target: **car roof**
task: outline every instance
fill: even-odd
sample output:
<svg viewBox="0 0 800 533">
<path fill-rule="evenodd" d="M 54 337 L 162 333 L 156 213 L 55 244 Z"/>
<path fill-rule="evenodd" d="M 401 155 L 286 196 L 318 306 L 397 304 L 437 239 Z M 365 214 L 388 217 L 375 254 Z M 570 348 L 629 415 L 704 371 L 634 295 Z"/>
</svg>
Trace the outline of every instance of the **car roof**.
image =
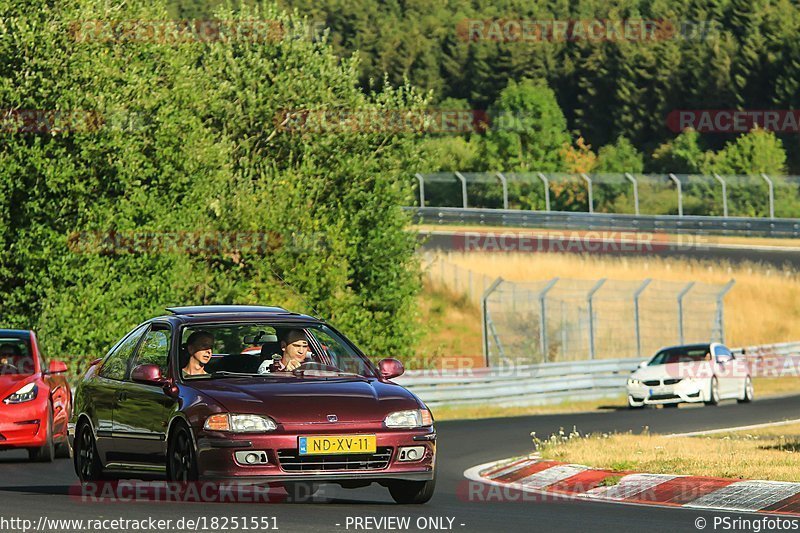
<svg viewBox="0 0 800 533">
<path fill-rule="evenodd" d="M 171 307 L 166 310 L 173 314 L 166 318 L 175 318 L 186 323 L 229 322 L 237 322 L 255 320 L 296 321 L 322 322 L 320 320 L 312 316 L 291 312 L 281 307 L 267 306 L 221 305 L 207 305 L 201 306 Z"/>
<path fill-rule="evenodd" d="M 0 336 L 4 336 L 25 339 L 29 339 L 31 334 L 30 330 L 3 329 L 0 329 Z"/>
</svg>

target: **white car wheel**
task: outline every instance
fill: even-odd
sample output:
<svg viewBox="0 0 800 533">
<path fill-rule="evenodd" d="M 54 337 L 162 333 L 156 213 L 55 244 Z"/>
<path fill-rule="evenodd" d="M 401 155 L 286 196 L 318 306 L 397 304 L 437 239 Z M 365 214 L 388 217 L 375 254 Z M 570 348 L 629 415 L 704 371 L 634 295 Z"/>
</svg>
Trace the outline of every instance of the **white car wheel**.
<svg viewBox="0 0 800 533">
<path fill-rule="evenodd" d="M 705 405 L 717 405 L 720 399 L 718 378 L 713 377 L 710 382 L 708 397 Z"/>
<path fill-rule="evenodd" d="M 750 377 L 751 376 L 747 376 L 745 381 L 743 394 L 742 398 L 737 400 L 740 403 L 748 403 L 752 401 L 754 397 L 754 390 L 752 381 Z"/>
</svg>

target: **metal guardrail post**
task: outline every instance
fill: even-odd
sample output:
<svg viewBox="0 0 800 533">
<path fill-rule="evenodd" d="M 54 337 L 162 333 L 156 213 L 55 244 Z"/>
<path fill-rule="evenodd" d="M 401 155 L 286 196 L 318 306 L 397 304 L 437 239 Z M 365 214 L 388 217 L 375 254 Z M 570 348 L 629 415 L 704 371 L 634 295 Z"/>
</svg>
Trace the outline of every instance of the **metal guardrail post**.
<svg viewBox="0 0 800 533">
<path fill-rule="evenodd" d="M 543 362 L 546 361 L 548 349 L 546 322 L 546 298 L 547 294 L 555 285 L 558 282 L 559 278 L 555 277 L 547 283 L 539 294 L 540 308 L 540 349 L 543 358 Z"/>
<path fill-rule="evenodd" d="M 424 178 L 422 174 L 418 173 L 415 175 L 419 182 L 419 191 L 420 203 L 420 207 L 425 207 L 425 203 L 424 182 Z"/>
<path fill-rule="evenodd" d="M 679 344 L 684 344 L 683 314 L 683 299 L 685 296 L 692 288 L 695 284 L 695 282 L 689 282 L 679 294 L 677 299 L 678 307 L 678 318 L 679 340 Z"/>
<path fill-rule="evenodd" d="M 588 212 L 593 214 L 593 187 L 592 180 L 584 173 L 582 173 L 581 176 L 585 180 L 587 184 L 588 196 Z"/>
<path fill-rule="evenodd" d="M 639 302 L 639 298 L 642 293 L 651 282 L 653 279 L 647 278 L 639 288 L 634 292 L 634 305 L 635 327 L 637 350 L 637 357 L 641 357 L 641 340 L 640 325 Z"/>
<path fill-rule="evenodd" d="M 638 181 L 629 173 L 625 173 L 625 177 L 632 183 L 633 187 L 634 200 L 635 212 L 635 216 L 640 214 L 639 206 L 638 185 Z"/>
<path fill-rule="evenodd" d="M 735 279 L 731 279 L 720 291 L 717 295 L 716 301 L 717 305 L 717 321 L 719 325 L 719 342 L 724 344 L 725 340 L 724 317 L 724 306 L 723 299 L 726 294 L 731 290 L 735 283 Z"/>
<path fill-rule="evenodd" d="M 680 180 L 673 174 L 669 173 L 669 178 L 676 184 L 678 196 L 678 216 L 683 216 L 682 188 Z"/>
<path fill-rule="evenodd" d="M 462 192 L 463 208 L 468 208 L 467 189 L 466 179 L 460 172 L 456 171 L 455 174 L 457 178 L 461 181 L 462 187 Z"/>
<path fill-rule="evenodd" d="M 725 181 L 722 177 L 715 173 L 712 175 L 718 180 L 722 187 L 723 211 L 723 216 L 728 218 L 727 190 L 727 185 Z"/>
<path fill-rule="evenodd" d="M 508 210 L 508 192 L 507 179 L 502 173 L 498 172 L 496 174 L 500 179 L 502 184 L 503 192 L 503 208 Z"/>
<path fill-rule="evenodd" d="M 769 189 L 769 210 L 771 219 L 775 218 L 774 213 L 774 186 L 772 181 L 766 174 L 762 173 L 761 175 L 763 179 L 767 182 Z"/>
<path fill-rule="evenodd" d="M 489 367 L 489 333 L 488 329 L 489 325 L 489 317 L 487 303 L 488 298 L 503 281 L 502 277 L 498 277 L 484 292 L 481 298 L 482 326 L 482 334 L 484 357 L 486 367 Z"/>
<path fill-rule="evenodd" d="M 587 295 L 589 322 L 589 353 L 590 359 L 595 359 L 594 332 L 593 300 L 594 294 L 600 289 L 607 279 L 602 277 L 592 288 Z"/>
<path fill-rule="evenodd" d="M 536 174 L 542 181 L 544 185 L 545 191 L 545 211 L 550 211 L 550 196 L 549 181 L 547 177 L 542 173 L 540 172 Z"/>
</svg>

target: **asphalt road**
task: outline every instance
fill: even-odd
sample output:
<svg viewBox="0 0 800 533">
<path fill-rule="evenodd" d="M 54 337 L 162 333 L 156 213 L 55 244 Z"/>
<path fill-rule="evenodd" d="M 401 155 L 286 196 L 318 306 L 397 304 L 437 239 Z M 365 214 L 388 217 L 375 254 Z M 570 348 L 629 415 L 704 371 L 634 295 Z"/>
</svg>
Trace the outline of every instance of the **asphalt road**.
<svg viewBox="0 0 800 533">
<path fill-rule="evenodd" d="M 664 242 L 658 242 L 650 249 L 643 250 L 635 247 L 628 251 L 615 250 L 614 245 L 600 246 L 600 254 L 614 257 L 652 255 L 682 259 L 724 261 L 735 264 L 744 261 L 751 261 L 781 268 L 785 266 L 792 268 L 800 268 L 800 246 L 794 249 L 782 249 L 776 246 L 753 246 L 715 243 L 713 235 L 694 242 L 688 242 L 681 246 L 674 246 Z M 434 233 L 424 232 L 419 234 L 422 250 L 432 250 L 452 251 L 465 250 L 464 232 L 455 228 L 443 228 Z M 551 250 L 570 249 L 566 241 L 559 241 L 542 237 L 541 241 L 536 241 L 538 250 Z M 518 228 L 509 228 L 508 232 L 523 232 Z M 478 247 L 488 241 L 478 240 Z M 511 248 L 515 246 L 512 241 Z"/>
<path fill-rule="evenodd" d="M 447 518 L 453 519 L 452 531 L 648 531 L 695 531 L 694 522 L 698 516 L 706 517 L 711 531 L 714 517 L 754 516 L 678 509 L 666 509 L 585 502 L 546 502 L 520 501 L 487 503 L 479 497 L 470 499 L 462 472 L 473 465 L 530 452 L 530 431 L 541 435 L 575 426 L 581 431 L 640 431 L 646 425 L 654 432 L 667 433 L 745 425 L 800 417 L 800 395 L 786 398 L 761 400 L 748 405 L 729 403 L 714 407 L 636 410 L 614 409 L 586 414 L 552 415 L 438 423 L 439 445 L 439 478 L 435 497 L 425 506 L 399 506 L 392 503 L 387 490 L 377 486 L 346 491 L 334 486 L 324 486 L 325 502 L 298 504 L 206 503 L 166 503 L 162 502 L 106 503 L 83 502 L 68 492 L 77 485 L 70 460 L 58 460 L 52 464 L 31 464 L 20 451 L 0 453 L 0 531 L 23 531 L 18 527 L 3 526 L 2 518 L 26 518 L 36 521 L 43 515 L 50 519 L 84 518 L 172 519 L 206 517 L 274 517 L 280 531 L 398 531 L 387 528 L 356 529 L 352 522 L 358 517 L 411 517 L 410 530 L 447 530 L 433 526 L 417 529 L 417 520 L 439 519 L 448 524 Z"/>
</svg>

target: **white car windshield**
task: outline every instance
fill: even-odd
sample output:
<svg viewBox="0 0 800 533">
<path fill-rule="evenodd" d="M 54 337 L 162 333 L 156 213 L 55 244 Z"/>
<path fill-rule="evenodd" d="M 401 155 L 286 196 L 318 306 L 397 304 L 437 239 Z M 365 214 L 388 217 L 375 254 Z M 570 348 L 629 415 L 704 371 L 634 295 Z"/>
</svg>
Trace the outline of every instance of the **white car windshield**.
<svg viewBox="0 0 800 533">
<path fill-rule="evenodd" d="M 649 361 L 648 366 L 653 366 L 676 363 L 698 362 L 711 359 L 710 350 L 710 345 L 706 344 L 702 345 L 698 345 L 675 347 L 661 350 Z"/>
</svg>

